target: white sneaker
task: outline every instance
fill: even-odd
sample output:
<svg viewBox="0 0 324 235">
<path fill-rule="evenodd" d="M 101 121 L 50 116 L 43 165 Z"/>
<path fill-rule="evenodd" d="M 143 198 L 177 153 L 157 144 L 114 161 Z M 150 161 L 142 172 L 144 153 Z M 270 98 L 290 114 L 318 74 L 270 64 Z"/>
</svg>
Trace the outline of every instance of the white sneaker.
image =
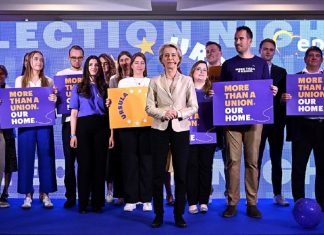
<svg viewBox="0 0 324 235">
<path fill-rule="evenodd" d="M 113 192 L 112 191 L 108 191 L 106 198 L 107 203 L 112 203 L 114 200 L 113 196 Z"/>
<path fill-rule="evenodd" d="M 31 207 L 32 200 L 31 197 L 27 196 L 24 200 L 24 202 L 21 207 L 24 209 L 30 209 Z"/>
<path fill-rule="evenodd" d="M 126 205 L 124 207 L 124 211 L 126 211 L 130 212 L 134 210 L 135 208 L 136 210 L 136 204 L 134 203 L 126 203 Z"/>
<path fill-rule="evenodd" d="M 150 202 L 147 202 L 143 203 L 143 211 L 152 211 L 152 203 Z"/>
<path fill-rule="evenodd" d="M 286 207 L 288 207 L 289 206 L 289 202 L 281 195 L 276 195 L 274 198 L 274 203 L 281 206 Z"/>
<path fill-rule="evenodd" d="M 201 204 L 200 207 L 200 212 L 203 213 L 203 214 L 208 212 L 208 208 L 207 204 Z"/>
<path fill-rule="evenodd" d="M 53 202 L 52 204 L 50 197 L 49 199 L 48 195 L 44 195 L 42 199 L 42 202 L 44 207 L 49 209 L 52 208 L 53 208 Z"/>
<path fill-rule="evenodd" d="M 188 210 L 190 214 L 197 214 L 199 212 L 198 209 L 197 205 L 191 205 L 190 207 L 189 205 L 189 210 Z"/>
</svg>

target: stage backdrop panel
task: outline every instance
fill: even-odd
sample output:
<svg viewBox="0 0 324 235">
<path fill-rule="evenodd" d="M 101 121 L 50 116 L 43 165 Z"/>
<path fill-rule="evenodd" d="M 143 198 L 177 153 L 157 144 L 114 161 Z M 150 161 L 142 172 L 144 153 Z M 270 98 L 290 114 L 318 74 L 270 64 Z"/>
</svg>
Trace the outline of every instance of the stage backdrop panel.
<svg viewBox="0 0 324 235">
<path fill-rule="evenodd" d="M 216 21 L 210 20 L 85 20 L 80 19 L 73 21 L 0 21 L 0 64 L 4 64 L 7 68 L 9 73 L 7 83 L 13 87 L 15 79 L 21 74 L 24 53 L 34 50 L 39 50 L 43 52 L 45 59 L 45 74 L 52 77 L 60 70 L 70 67 L 68 51 L 72 45 L 77 44 L 83 47 L 85 51 L 85 57 L 107 53 L 116 59 L 120 51 L 126 50 L 132 53 L 142 51 L 147 59 L 148 77 L 154 77 L 162 72 L 163 68 L 159 61 L 158 50 L 163 43 L 170 42 L 178 43 L 182 49 L 183 55 L 182 63 L 180 67 L 184 74 L 188 74 L 193 63 L 200 59 L 205 59 L 205 43 L 210 40 L 221 44 L 223 56 L 223 61 L 236 55 L 234 44 L 234 34 L 237 26 L 248 25 L 253 30 L 252 51 L 258 55 L 259 42 L 265 38 L 271 38 L 277 42 L 276 52 L 273 63 L 287 69 L 288 73 L 293 74 L 304 69 L 304 53 L 309 46 L 314 45 L 324 48 L 324 20 L 222 20 Z M 64 197 L 64 159 L 61 140 L 61 121 L 59 116 L 54 127 L 55 135 L 57 177 L 59 190 L 53 197 Z M 271 169 L 268 157 L 268 149 L 266 149 L 263 163 L 259 195 L 261 197 L 272 197 L 272 187 L 269 175 Z M 223 165 L 219 153 L 216 152 L 213 171 L 214 196 L 223 196 L 224 186 Z M 285 195 L 291 196 L 290 182 L 291 156 L 290 143 L 285 143 L 283 158 L 283 191 Z M 313 158 L 311 158 L 306 176 L 306 183 L 307 196 L 314 196 L 313 188 L 315 171 Z M 14 175 L 13 181 L 10 191 L 10 196 L 16 196 L 16 175 Z M 37 171 L 35 171 L 35 185 L 38 185 Z M 244 189 L 243 183 L 241 189 L 243 195 Z"/>
</svg>

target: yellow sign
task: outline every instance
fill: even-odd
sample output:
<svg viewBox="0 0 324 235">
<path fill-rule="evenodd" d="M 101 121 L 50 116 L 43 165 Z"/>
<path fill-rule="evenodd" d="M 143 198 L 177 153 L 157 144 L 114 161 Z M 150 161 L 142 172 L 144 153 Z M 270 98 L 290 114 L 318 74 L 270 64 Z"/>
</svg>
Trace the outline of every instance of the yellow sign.
<svg viewBox="0 0 324 235">
<path fill-rule="evenodd" d="M 152 117 L 149 117 L 145 111 L 146 102 L 148 87 L 130 87 L 128 88 L 108 88 L 108 96 L 112 102 L 109 110 L 110 128 L 123 128 L 140 127 L 151 126 L 153 119 Z"/>
</svg>

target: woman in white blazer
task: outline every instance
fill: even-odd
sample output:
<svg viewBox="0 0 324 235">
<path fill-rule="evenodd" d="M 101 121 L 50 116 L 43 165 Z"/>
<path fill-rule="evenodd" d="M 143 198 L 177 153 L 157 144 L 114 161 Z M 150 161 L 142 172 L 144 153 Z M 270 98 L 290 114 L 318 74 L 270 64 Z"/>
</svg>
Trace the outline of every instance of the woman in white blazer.
<svg viewBox="0 0 324 235">
<path fill-rule="evenodd" d="M 193 82 L 190 77 L 182 75 L 179 71 L 179 66 L 181 62 L 182 56 L 181 50 L 175 44 L 164 44 L 159 50 L 159 59 L 164 68 L 164 72 L 159 76 L 151 79 L 148 90 L 146 109 L 147 114 L 154 118 L 151 130 L 151 135 L 153 162 L 153 205 L 156 216 L 152 224 L 153 228 L 160 227 L 163 223 L 163 185 L 165 174 L 165 169 L 168 149 L 170 147 L 173 158 L 174 175 L 175 183 L 175 196 L 174 213 L 175 225 L 179 227 L 186 227 L 187 225 L 182 216 L 185 208 L 186 178 L 187 161 L 189 153 L 189 133 L 190 123 L 188 119 L 190 116 L 197 112 L 198 108 L 196 94 Z"/>
</svg>

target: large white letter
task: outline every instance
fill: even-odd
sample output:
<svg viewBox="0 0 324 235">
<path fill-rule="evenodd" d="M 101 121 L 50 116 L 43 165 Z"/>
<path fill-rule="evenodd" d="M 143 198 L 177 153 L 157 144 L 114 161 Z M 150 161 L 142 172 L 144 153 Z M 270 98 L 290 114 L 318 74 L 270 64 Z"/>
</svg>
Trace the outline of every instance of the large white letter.
<svg viewBox="0 0 324 235">
<path fill-rule="evenodd" d="M 64 22 L 52 22 L 45 27 L 43 34 L 44 41 L 49 47 L 54 48 L 65 48 L 69 46 L 72 42 L 72 37 L 59 37 L 62 39 L 58 40 L 56 39 L 55 35 L 56 31 L 59 31 L 65 33 L 71 33 L 72 31 L 71 26 Z"/>
<path fill-rule="evenodd" d="M 114 22 L 108 21 L 108 48 L 119 48 L 119 22 L 117 21 L 118 22 L 112 21 Z"/>
<path fill-rule="evenodd" d="M 157 31 L 155 27 L 152 23 L 145 21 L 137 21 L 131 24 L 130 24 L 126 30 L 126 39 L 129 44 L 134 47 L 135 46 L 142 43 L 143 38 L 146 37 L 146 40 L 150 42 L 156 42 L 157 36 Z"/>
<path fill-rule="evenodd" d="M 95 48 L 95 30 L 97 29 L 101 29 L 101 22 L 77 22 L 77 29 L 81 29 L 84 30 L 84 47 L 87 48 Z"/>
<path fill-rule="evenodd" d="M 16 48 L 38 48 L 38 41 L 31 39 L 35 39 L 35 30 L 37 30 L 37 22 L 17 22 L 16 25 Z"/>
</svg>

